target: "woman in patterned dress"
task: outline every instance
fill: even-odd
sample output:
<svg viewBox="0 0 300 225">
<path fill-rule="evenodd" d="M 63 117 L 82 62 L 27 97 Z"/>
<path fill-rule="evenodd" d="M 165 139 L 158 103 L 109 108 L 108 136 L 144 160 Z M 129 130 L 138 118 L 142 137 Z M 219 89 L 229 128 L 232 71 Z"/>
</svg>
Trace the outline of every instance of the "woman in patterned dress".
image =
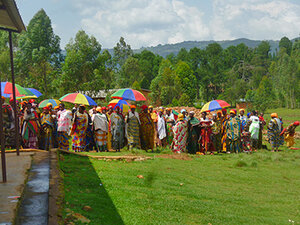
<svg viewBox="0 0 300 225">
<path fill-rule="evenodd" d="M 181 153 L 186 151 L 187 138 L 188 128 L 187 122 L 184 118 L 183 114 L 181 112 L 178 116 L 177 122 L 175 126 L 173 128 L 174 136 L 173 143 L 174 141 L 173 147 L 173 151 L 176 153 Z"/>
<path fill-rule="evenodd" d="M 277 151 L 278 151 L 278 149 L 283 143 L 282 135 L 281 137 L 280 135 L 282 128 L 281 123 L 278 117 L 277 113 L 272 113 L 271 115 L 271 119 L 268 126 L 268 134 L 267 132 L 269 142 L 270 142 L 272 150 L 272 152 Z"/>
<path fill-rule="evenodd" d="M 78 110 L 75 114 L 74 121 L 73 120 L 74 131 L 72 137 L 72 149 L 76 152 L 80 152 L 85 150 L 86 144 L 86 132 L 88 125 L 88 115 L 85 111 L 85 106 L 81 104 Z"/>
</svg>

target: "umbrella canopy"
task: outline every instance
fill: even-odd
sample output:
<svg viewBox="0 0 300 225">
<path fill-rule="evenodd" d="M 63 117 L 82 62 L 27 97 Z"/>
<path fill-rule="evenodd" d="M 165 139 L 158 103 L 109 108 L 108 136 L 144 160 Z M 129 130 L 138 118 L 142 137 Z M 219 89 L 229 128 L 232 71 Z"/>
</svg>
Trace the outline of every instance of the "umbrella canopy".
<svg viewBox="0 0 300 225">
<path fill-rule="evenodd" d="M 214 100 L 212 101 L 211 101 L 207 103 L 202 107 L 201 112 L 206 112 L 213 111 L 225 108 L 230 106 L 231 105 L 226 102 L 227 101 L 219 100 Z"/>
<path fill-rule="evenodd" d="M 30 99 L 37 98 L 37 96 L 33 95 L 31 96 L 17 96 L 16 99 Z"/>
<path fill-rule="evenodd" d="M 16 97 L 28 96 L 32 96 L 34 95 L 31 91 L 26 89 L 27 88 L 24 88 L 17 84 L 15 84 Z M 4 89 L 4 94 L 9 94 L 11 96 L 13 93 L 13 86 L 11 82 L 5 82 Z"/>
<path fill-rule="evenodd" d="M 10 94 L 5 94 L 4 91 L 5 87 L 7 82 L 1 82 L 1 95 L 6 98 L 9 98 L 10 96 Z"/>
<path fill-rule="evenodd" d="M 91 105 L 97 105 L 97 103 L 90 97 L 86 95 L 79 93 L 69 93 L 60 98 L 59 100 L 76 104 Z"/>
<path fill-rule="evenodd" d="M 51 103 L 54 109 L 55 106 L 58 106 L 61 102 L 59 100 L 55 99 L 46 99 L 41 102 L 40 103 L 38 107 L 40 108 L 47 107 L 45 106 L 49 103 Z"/>
<path fill-rule="evenodd" d="M 32 92 L 37 98 L 43 95 L 42 94 L 42 93 L 37 90 L 33 88 L 25 88 L 28 90 Z"/>
<path fill-rule="evenodd" d="M 113 98 L 126 100 L 137 101 L 146 101 L 146 99 L 144 95 L 140 92 L 139 91 L 128 88 L 126 89 L 121 89 L 114 93 L 111 97 Z"/>
<path fill-rule="evenodd" d="M 128 111 L 130 107 L 130 105 L 127 101 L 118 99 L 113 99 L 115 100 L 110 101 L 108 106 L 112 106 L 114 110 L 118 105 L 122 110 L 124 111 L 122 112 L 128 112 Z"/>
</svg>

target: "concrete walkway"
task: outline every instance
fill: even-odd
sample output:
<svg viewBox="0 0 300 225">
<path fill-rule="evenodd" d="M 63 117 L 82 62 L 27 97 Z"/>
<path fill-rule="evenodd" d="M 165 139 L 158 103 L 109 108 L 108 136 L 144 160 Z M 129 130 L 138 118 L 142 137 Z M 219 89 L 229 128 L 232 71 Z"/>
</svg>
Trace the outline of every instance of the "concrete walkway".
<svg viewBox="0 0 300 225">
<path fill-rule="evenodd" d="M 27 176 L 27 170 L 30 168 L 32 159 L 31 157 L 34 153 L 27 152 L 25 153 L 20 153 L 20 157 L 15 155 L 17 154 L 13 153 L 6 154 L 7 176 L 7 183 L 0 182 L 0 224 L 11 224 L 15 216 L 15 210 L 17 206 L 18 202 L 18 196 L 21 196 L 24 186 L 25 180 Z M 2 182 L 2 177 L 0 174 L 0 179 Z"/>
<path fill-rule="evenodd" d="M 28 177 L 28 181 L 26 184 L 20 204 L 20 206 L 16 215 L 15 224 L 30 225 L 44 225 L 48 224 L 48 213 L 49 191 L 49 185 L 50 163 L 50 153 L 45 151 L 46 152 L 36 152 L 33 158 L 32 165 Z"/>
</svg>

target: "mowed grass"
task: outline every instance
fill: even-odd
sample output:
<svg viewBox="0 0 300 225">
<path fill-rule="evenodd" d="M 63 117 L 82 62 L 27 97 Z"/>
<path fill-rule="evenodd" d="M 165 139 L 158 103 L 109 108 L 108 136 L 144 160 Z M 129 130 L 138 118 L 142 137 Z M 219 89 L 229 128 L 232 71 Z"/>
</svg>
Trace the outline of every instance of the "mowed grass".
<svg viewBox="0 0 300 225">
<path fill-rule="evenodd" d="M 261 151 L 251 154 L 230 154 L 220 155 L 194 156 L 189 160 L 183 160 L 160 158 L 139 162 L 105 161 L 65 154 L 60 156 L 60 167 L 64 176 L 65 201 L 64 206 L 64 220 L 72 219 L 67 215 L 70 210 L 86 217 L 91 220 L 90 224 L 240 224 L 289 224 L 291 220 L 296 224 L 300 224 L 300 150 L 287 150 L 280 152 Z M 83 210 L 83 206 L 89 206 L 93 209 L 89 211 Z M 79 221 L 73 220 L 75 224 L 81 224 Z M 145 178 L 139 179 L 137 175 L 141 175 Z"/>
</svg>

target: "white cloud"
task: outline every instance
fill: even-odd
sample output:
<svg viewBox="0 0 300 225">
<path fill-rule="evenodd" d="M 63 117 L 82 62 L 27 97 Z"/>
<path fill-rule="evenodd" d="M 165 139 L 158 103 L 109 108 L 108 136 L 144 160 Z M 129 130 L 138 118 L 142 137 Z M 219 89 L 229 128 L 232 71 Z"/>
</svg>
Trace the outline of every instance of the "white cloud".
<svg viewBox="0 0 300 225">
<path fill-rule="evenodd" d="M 130 0 L 121 0 L 117 1 L 103 0 L 94 1 L 90 0 L 86 1 L 75 0 L 75 6 L 81 9 L 81 15 L 83 18 L 81 21 L 81 27 L 89 33 L 94 35 L 104 47 L 113 47 L 122 35 L 126 42 L 130 44 L 135 48 L 143 46 L 148 46 L 167 43 L 174 43 L 186 40 L 192 40 L 207 39 L 209 36 L 209 29 L 202 21 L 203 13 L 195 7 L 187 6 L 184 1 L 176 0 L 142 0 L 138 1 Z"/>
<path fill-rule="evenodd" d="M 158 44 L 173 43 L 192 40 L 224 40 L 244 37 L 254 39 L 279 39 L 284 36 L 291 38 L 299 36 L 300 18 L 300 5 L 287 0 L 277 0 L 273 1 L 267 0 L 214 0 L 210 2 L 191 4 L 191 1 L 183 0 L 75 0 L 71 0 L 80 13 L 81 22 L 80 26 L 90 34 L 94 35 L 104 47 L 113 47 L 118 42 L 120 37 L 123 36 L 126 42 L 134 48 L 138 48 L 144 46 L 154 46 Z M 204 11 L 200 4 L 211 4 L 212 11 Z"/>
<path fill-rule="evenodd" d="M 213 5 L 214 17 L 211 23 L 213 39 L 218 40 L 230 39 L 244 37 L 255 39 L 279 39 L 284 36 L 291 38 L 297 37 L 299 35 L 300 19 L 300 6 L 291 2 L 282 0 L 273 1 L 263 0 L 246 0 L 242 1 L 238 0 L 214 0 Z"/>
</svg>

